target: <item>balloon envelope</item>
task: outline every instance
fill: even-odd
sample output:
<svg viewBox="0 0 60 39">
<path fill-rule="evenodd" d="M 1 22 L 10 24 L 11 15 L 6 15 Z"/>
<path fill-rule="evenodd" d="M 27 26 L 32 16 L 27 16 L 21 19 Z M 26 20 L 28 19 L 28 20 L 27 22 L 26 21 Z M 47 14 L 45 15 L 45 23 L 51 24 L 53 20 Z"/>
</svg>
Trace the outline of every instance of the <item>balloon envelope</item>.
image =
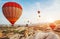
<svg viewBox="0 0 60 39">
<path fill-rule="evenodd" d="M 40 11 L 38 11 L 38 14 L 40 14 Z"/>
<path fill-rule="evenodd" d="M 17 4 L 19 3 L 13 2 L 9 2 L 5 3 L 2 7 L 2 10 L 4 15 L 9 21 L 12 25 L 18 20 L 22 13 L 22 9 L 21 5 Z"/>
<path fill-rule="evenodd" d="M 55 24 L 51 23 L 50 26 L 53 30 L 56 26 Z"/>
</svg>

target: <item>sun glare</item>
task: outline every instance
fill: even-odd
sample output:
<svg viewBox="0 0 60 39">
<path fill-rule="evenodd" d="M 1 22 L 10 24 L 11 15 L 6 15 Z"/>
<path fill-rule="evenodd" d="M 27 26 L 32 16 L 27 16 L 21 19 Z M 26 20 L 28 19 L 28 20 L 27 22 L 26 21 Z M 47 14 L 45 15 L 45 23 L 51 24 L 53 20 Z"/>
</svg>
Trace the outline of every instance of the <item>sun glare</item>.
<svg viewBox="0 0 60 39">
<path fill-rule="evenodd" d="M 49 17 L 48 19 L 47 17 L 47 22 L 54 22 L 55 21 L 54 18 Z"/>
</svg>

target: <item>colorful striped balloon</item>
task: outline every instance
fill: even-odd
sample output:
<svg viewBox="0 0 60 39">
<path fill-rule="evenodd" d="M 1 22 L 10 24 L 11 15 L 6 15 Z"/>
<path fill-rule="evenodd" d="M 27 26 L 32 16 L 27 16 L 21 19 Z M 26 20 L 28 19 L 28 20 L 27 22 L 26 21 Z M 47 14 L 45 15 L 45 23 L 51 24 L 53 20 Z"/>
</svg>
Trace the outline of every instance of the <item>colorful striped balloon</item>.
<svg viewBox="0 0 60 39">
<path fill-rule="evenodd" d="M 5 3 L 2 7 L 2 9 L 4 16 L 8 19 L 6 20 L 10 20 L 9 21 L 13 26 L 14 24 L 17 20 L 18 20 L 22 13 L 22 9 L 21 5 L 17 4 L 19 3 L 13 2 L 9 2 Z"/>
</svg>

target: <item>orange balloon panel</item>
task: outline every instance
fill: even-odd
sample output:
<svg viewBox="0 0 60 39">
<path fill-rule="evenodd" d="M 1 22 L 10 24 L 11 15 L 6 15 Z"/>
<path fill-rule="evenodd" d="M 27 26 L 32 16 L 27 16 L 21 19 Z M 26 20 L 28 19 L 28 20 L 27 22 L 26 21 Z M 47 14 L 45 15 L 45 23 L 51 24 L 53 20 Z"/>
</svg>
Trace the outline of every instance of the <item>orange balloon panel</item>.
<svg viewBox="0 0 60 39">
<path fill-rule="evenodd" d="M 4 16 L 13 24 L 16 22 L 21 15 L 22 14 L 22 10 L 20 8 L 14 7 L 4 7 L 2 8 Z"/>
</svg>

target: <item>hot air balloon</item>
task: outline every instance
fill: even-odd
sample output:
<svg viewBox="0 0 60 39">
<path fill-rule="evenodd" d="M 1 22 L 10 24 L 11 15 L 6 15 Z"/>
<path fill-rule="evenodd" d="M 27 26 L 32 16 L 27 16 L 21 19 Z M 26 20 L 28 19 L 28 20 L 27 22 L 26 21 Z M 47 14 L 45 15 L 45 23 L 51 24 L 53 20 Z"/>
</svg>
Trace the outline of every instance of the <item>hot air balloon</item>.
<svg viewBox="0 0 60 39">
<path fill-rule="evenodd" d="M 39 19 L 40 17 L 40 11 L 37 11 L 38 15 Z"/>
<path fill-rule="evenodd" d="M 38 14 L 40 14 L 40 11 L 38 11 Z"/>
<path fill-rule="evenodd" d="M 17 4 L 19 3 L 13 2 L 8 2 L 6 3 L 2 6 L 2 10 L 4 15 L 9 22 L 13 25 L 14 25 L 14 23 L 18 20 L 22 13 L 22 9 L 21 5 Z"/>
<path fill-rule="evenodd" d="M 57 26 L 53 23 L 50 24 L 51 29 L 53 29 Z"/>
<path fill-rule="evenodd" d="M 28 24 L 26 24 L 26 27 L 28 27 Z"/>
<path fill-rule="evenodd" d="M 40 14 L 39 17 L 40 19 Z"/>
<path fill-rule="evenodd" d="M 29 23 L 29 19 L 27 22 Z"/>
</svg>

